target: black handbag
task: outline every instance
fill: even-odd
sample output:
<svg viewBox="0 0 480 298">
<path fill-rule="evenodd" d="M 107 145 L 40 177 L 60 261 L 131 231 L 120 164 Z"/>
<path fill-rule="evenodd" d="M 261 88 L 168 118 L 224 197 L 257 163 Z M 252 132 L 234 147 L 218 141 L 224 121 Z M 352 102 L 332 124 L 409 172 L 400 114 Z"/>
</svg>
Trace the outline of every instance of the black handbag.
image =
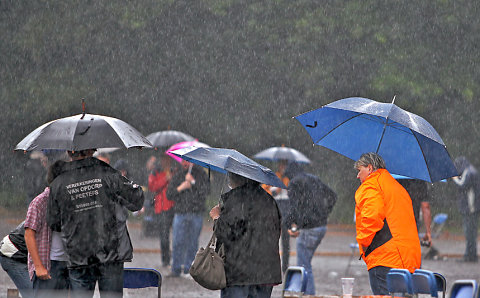
<svg viewBox="0 0 480 298">
<path fill-rule="evenodd" d="M 201 247 L 198 251 L 193 262 L 189 272 L 195 281 L 203 287 L 212 290 L 219 290 L 226 287 L 226 277 L 224 268 L 223 253 L 223 244 L 220 248 L 219 253 L 215 252 L 216 244 L 216 238 L 214 233 L 206 248 Z"/>
</svg>

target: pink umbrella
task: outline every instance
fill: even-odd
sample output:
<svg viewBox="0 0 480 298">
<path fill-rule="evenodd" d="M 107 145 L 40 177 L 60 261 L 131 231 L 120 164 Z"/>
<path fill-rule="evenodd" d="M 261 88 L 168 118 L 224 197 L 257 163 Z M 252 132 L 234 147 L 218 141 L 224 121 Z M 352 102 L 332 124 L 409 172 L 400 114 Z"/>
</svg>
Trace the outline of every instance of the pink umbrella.
<svg viewBox="0 0 480 298">
<path fill-rule="evenodd" d="M 164 152 L 168 155 L 180 163 L 182 162 L 182 159 L 179 157 L 169 152 L 172 151 L 188 147 L 192 146 L 197 147 L 210 147 L 210 146 L 197 140 L 194 141 L 186 141 L 177 143 L 173 145 L 168 149 Z"/>
</svg>

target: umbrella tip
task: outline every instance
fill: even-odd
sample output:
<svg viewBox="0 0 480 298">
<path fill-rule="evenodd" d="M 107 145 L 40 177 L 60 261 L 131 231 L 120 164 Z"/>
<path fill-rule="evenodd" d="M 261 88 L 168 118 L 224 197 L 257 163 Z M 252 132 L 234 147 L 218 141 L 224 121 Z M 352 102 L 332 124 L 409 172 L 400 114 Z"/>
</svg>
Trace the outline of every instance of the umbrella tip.
<svg viewBox="0 0 480 298">
<path fill-rule="evenodd" d="M 392 104 L 394 104 L 396 96 L 395 94 L 392 101 Z"/>
</svg>

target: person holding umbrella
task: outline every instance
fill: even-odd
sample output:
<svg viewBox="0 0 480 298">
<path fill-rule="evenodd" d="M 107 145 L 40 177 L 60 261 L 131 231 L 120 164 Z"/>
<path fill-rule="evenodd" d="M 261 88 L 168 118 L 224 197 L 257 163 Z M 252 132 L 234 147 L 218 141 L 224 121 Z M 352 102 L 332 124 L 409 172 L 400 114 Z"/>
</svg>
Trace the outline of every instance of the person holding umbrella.
<svg viewBox="0 0 480 298">
<path fill-rule="evenodd" d="M 355 194 L 356 238 L 359 245 L 360 254 L 367 266 L 372 291 L 374 295 L 388 295 L 386 277 L 391 268 L 400 268 L 407 269 L 412 273 L 421 266 L 421 251 L 411 198 L 407 192 L 390 174 L 386 169 L 385 163 L 382 157 L 375 153 L 364 153 L 355 163 L 354 167 L 358 171 L 357 178 L 362 182 Z"/>
<path fill-rule="evenodd" d="M 281 225 L 280 213 L 276 203 L 272 196 L 262 189 L 259 182 L 228 171 L 228 179 L 231 190 L 221 196 L 220 203 L 211 209 L 210 216 L 214 221 L 214 233 L 217 239 L 217 247 L 223 245 L 225 253 L 225 259 L 224 263 L 227 286 L 221 290 L 221 297 L 257 297 L 262 298 L 271 296 L 273 285 L 282 283 L 280 258 L 278 248 Z"/>
<path fill-rule="evenodd" d="M 205 205 L 206 197 L 210 191 L 210 184 L 209 179 L 205 171 L 200 168 L 187 161 L 182 160 L 182 169 L 176 172 L 169 182 L 166 193 L 167 200 L 174 202 L 172 257 L 171 272 L 168 277 L 178 277 L 182 274 L 188 274 L 198 248 L 198 241 L 203 224 L 203 214 L 206 209 Z"/>
<path fill-rule="evenodd" d="M 123 265 L 125 260 L 121 259 L 118 251 L 120 239 L 118 233 L 112 232 L 117 230 L 116 204 L 120 204 L 131 211 L 140 210 L 143 205 L 144 197 L 141 187 L 133 183 L 107 164 L 93 157 L 95 149 L 86 149 L 77 151 L 68 151 L 71 161 L 64 164 L 58 176 L 53 181 L 50 186 L 50 195 L 47 208 L 47 223 L 53 231 L 61 232 L 61 236 L 66 249 L 71 287 L 71 297 L 78 297 L 93 296 L 97 281 L 101 296 L 106 294 L 116 297 L 121 297 L 123 293 Z"/>
</svg>

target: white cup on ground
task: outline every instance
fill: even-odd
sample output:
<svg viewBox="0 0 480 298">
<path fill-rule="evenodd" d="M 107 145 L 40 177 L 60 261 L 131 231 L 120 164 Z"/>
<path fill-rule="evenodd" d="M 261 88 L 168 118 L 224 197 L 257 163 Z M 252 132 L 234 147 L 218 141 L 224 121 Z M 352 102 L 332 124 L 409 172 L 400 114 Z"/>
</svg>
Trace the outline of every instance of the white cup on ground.
<svg viewBox="0 0 480 298">
<path fill-rule="evenodd" d="M 354 278 L 341 278 L 342 284 L 342 288 L 343 296 L 345 297 L 352 297 L 353 292 Z"/>
</svg>

